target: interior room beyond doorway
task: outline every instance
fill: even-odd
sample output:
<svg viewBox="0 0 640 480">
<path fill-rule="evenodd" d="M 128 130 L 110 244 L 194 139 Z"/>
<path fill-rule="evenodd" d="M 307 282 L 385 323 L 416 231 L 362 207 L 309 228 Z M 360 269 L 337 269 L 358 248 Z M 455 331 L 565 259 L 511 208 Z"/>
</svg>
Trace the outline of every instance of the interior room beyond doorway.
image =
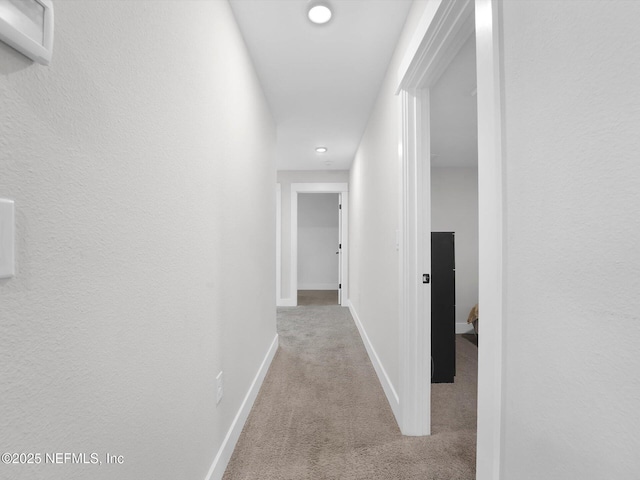
<svg viewBox="0 0 640 480">
<path fill-rule="evenodd" d="M 297 264 L 298 276 L 298 305 L 338 305 L 339 271 L 339 193 L 300 193 L 298 199 L 298 260 Z"/>
</svg>

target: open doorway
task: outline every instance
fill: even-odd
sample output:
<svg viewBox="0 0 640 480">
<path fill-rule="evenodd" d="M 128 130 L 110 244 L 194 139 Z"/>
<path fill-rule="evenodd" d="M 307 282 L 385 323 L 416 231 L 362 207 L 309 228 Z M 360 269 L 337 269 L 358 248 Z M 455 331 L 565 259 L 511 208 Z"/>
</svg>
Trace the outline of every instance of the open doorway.
<svg viewBox="0 0 640 480">
<path fill-rule="evenodd" d="M 298 197 L 298 266 L 298 305 L 339 305 L 340 269 L 340 193 L 300 193 Z"/>
<path fill-rule="evenodd" d="M 344 307 L 349 306 L 348 253 L 348 183 L 291 183 L 290 188 L 290 234 L 290 251 L 289 274 L 290 278 L 289 287 L 289 299 L 285 306 L 298 306 L 298 291 L 319 285 L 323 288 L 334 288 L 334 279 L 329 282 L 301 284 L 299 276 L 301 272 L 298 267 L 299 259 L 299 230 L 298 226 L 299 218 L 298 214 L 300 199 L 305 203 L 304 195 L 335 194 L 336 197 L 325 197 L 333 202 L 334 198 L 338 200 L 334 207 L 334 214 L 338 221 L 338 230 L 337 241 L 333 242 L 332 250 L 326 250 L 325 260 L 330 254 L 332 259 L 326 261 L 333 265 L 337 258 L 338 279 L 337 284 L 337 304 Z M 284 307 L 284 301 L 280 304 Z"/>
<path fill-rule="evenodd" d="M 426 207 L 431 209 L 431 349 L 432 363 L 431 416 L 431 429 L 433 434 L 449 429 L 474 431 L 476 427 L 477 404 L 478 342 L 472 326 L 468 322 L 469 314 L 478 303 L 478 148 L 476 86 L 476 52 L 475 33 L 473 31 L 429 90 L 430 200 Z"/>
<path fill-rule="evenodd" d="M 464 43 L 475 27 L 476 55 L 478 138 L 478 192 L 479 218 L 478 241 L 479 300 L 483 318 L 482 345 L 478 352 L 478 387 L 476 473 L 478 479 L 498 478 L 500 469 L 502 401 L 503 354 L 504 228 L 502 131 L 503 133 L 500 66 L 501 47 L 500 30 L 500 2 L 496 0 L 466 0 L 458 2 L 442 2 L 426 12 L 412 39 L 413 50 L 401 65 L 397 90 L 401 97 L 403 127 L 402 158 L 403 162 L 401 268 L 402 299 L 400 316 L 402 373 L 400 387 L 400 427 L 404 435 L 429 435 L 431 427 L 431 387 L 429 378 L 431 330 L 430 323 L 425 324 L 431 304 L 431 291 L 427 273 L 431 268 L 430 241 L 431 223 L 431 208 L 422 207 L 430 194 L 430 138 L 424 138 L 423 124 L 429 121 L 429 89 L 442 72 L 441 67 Z"/>
</svg>

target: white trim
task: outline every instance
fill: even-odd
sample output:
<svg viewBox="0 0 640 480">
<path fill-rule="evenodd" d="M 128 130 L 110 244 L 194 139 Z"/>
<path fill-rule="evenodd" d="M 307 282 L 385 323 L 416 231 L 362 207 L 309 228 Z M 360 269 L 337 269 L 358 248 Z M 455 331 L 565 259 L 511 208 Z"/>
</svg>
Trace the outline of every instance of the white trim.
<svg viewBox="0 0 640 480">
<path fill-rule="evenodd" d="M 282 232 L 282 192 L 280 183 L 276 183 L 276 305 L 280 305 L 282 300 L 281 298 L 282 290 L 281 286 L 282 280 L 282 267 L 281 262 L 282 244 L 281 240 Z"/>
<path fill-rule="evenodd" d="M 398 89 L 402 90 L 403 118 L 403 171 L 402 281 L 403 297 L 401 307 L 401 348 L 407 341 L 406 335 L 414 323 L 417 278 L 411 276 L 419 258 L 414 251 L 420 219 L 416 209 L 419 196 L 413 191 L 422 187 L 414 164 L 415 158 L 429 158 L 428 151 L 423 151 L 420 144 L 419 115 L 419 90 L 428 88 L 441 72 L 446 58 L 451 55 L 462 42 L 469 24 L 466 10 L 475 6 L 478 121 L 479 263 L 479 300 L 483 313 L 483 346 L 479 350 L 478 375 L 478 417 L 476 463 L 476 479 L 481 480 L 501 480 L 503 392 L 503 368 L 504 290 L 506 283 L 503 254 L 506 247 L 504 223 L 503 172 L 505 160 L 503 156 L 503 113 L 501 74 L 501 35 L 500 0 L 463 0 L 447 2 L 435 0 L 426 10 L 408 54 L 399 71 Z M 420 362 L 421 358 L 410 351 L 403 351 L 401 361 L 401 381 L 413 381 L 406 363 Z M 407 425 L 404 394 L 417 391 L 401 385 L 401 407 L 402 425 Z M 430 345 L 423 343 L 422 348 L 430 351 Z"/>
<path fill-rule="evenodd" d="M 473 0 L 442 1 L 435 0 L 428 5 L 410 44 L 409 50 L 398 71 L 398 90 L 401 94 L 402 113 L 403 173 L 402 181 L 401 254 L 400 357 L 400 399 L 401 413 L 400 429 L 404 435 L 430 435 L 430 411 L 431 327 L 430 323 L 431 299 L 430 284 L 422 283 L 422 275 L 431 271 L 431 254 L 430 233 L 431 229 L 430 184 L 429 91 L 473 31 Z"/>
<path fill-rule="evenodd" d="M 372 363 L 387 399 L 396 419 L 399 424 L 400 412 L 400 407 L 399 398 L 397 393 L 368 336 L 360 320 L 354 307 L 349 303 L 349 309 L 353 319 L 357 327 L 371 362 Z"/>
<path fill-rule="evenodd" d="M 29 26 L 31 18 L 24 23 L 10 13 L 4 17 L 0 16 L 0 40 L 6 43 L 30 59 L 43 65 L 49 65 L 51 60 L 53 47 L 54 35 L 54 14 L 53 5 L 51 0 L 31 0 L 36 3 L 41 7 L 43 12 L 41 25 L 31 25 L 39 30 L 31 32 Z M 35 38 L 37 36 L 42 36 L 42 40 Z"/>
<path fill-rule="evenodd" d="M 478 367 L 478 394 L 476 476 L 477 480 L 500 480 L 501 474 L 503 391 L 503 367 L 504 291 L 506 283 L 503 254 L 506 248 L 506 239 L 504 226 L 505 210 L 503 179 L 503 136 L 504 120 L 502 97 L 500 0 L 475 0 L 476 25 L 477 87 L 478 117 L 478 181 L 479 203 L 479 303 L 482 314 L 482 346 L 479 350 Z"/>
<path fill-rule="evenodd" d="M 418 56 L 424 40 L 430 27 L 434 21 L 434 19 L 442 3 L 442 0 L 433 0 L 428 2 L 407 48 L 407 50 L 398 70 L 396 94 L 400 94 L 403 89 L 407 89 L 403 84 L 411 65 Z"/>
<path fill-rule="evenodd" d="M 430 272 L 430 197 L 423 187 L 430 182 L 429 155 L 421 156 L 425 140 L 427 152 L 429 147 L 428 136 L 421 134 L 428 131 L 428 117 L 423 114 L 428 105 L 428 92 L 418 91 L 410 92 L 402 91 L 403 117 L 403 180 L 402 190 L 403 194 L 401 257 L 401 305 L 400 328 L 400 376 L 399 383 L 401 412 L 399 425 L 403 435 L 430 435 L 431 388 L 430 379 L 431 364 L 430 360 L 431 328 L 429 319 L 431 286 L 422 283 L 422 274 Z"/>
<path fill-rule="evenodd" d="M 329 283 L 315 284 L 312 283 L 308 284 L 298 284 L 298 290 L 338 290 L 338 283 Z"/>
<path fill-rule="evenodd" d="M 473 326 L 473 325 L 466 323 L 456 323 L 455 326 L 455 333 L 458 334 L 466 334 L 475 333 Z"/>
<path fill-rule="evenodd" d="M 341 274 L 342 288 L 342 306 L 347 307 L 349 298 L 348 287 L 349 283 L 348 274 L 348 183 L 292 183 L 290 199 L 291 206 L 291 217 L 290 221 L 291 229 L 291 237 L 290 248 L 291 252 L 290 265 L 290 287 L 289 298 L 282 300 L 288 302 L 288 306 L 297 306 L 297 292 L 298 288 L 297 269 L 298 245 L 297 237 L 298 231 L 298 193 L 342 193 L 342 230 L 343 234 L 342 243 L 342 270 Z"/>
<path fill-rule="evenodd" d="M 207 474 L 204 480 L 221 480 L 245 423 L 247 419 L 268 370 L 278 348 L 278 335 L 276 334 L 240 407 Z"/>
<path fill-rule="evenodd" d="M 340 196 L 341 198 L 342 211 L 341 218 L 341 234 L 342 246 L 341 253 L 342 257 L 341 264 L 341 270 L 340 281 L 342 282 L 341 297 L 341 306 L 348 307 L 350 303 L 349 300 L 349 222 L 349 196 L 348 191 L 342 191 Z M 348 184 L 345 184 L 347 189 L 348 190 Z"/>
<path fill-rule="evenodd" d="M 343 295 L 340 283 L 342 283 L 342 266 L 344 258 L 345 258 L 341 249 L 341 245 L 339 245 L 337 253 L 338 255 L 338 290 L 337 294 L 338 298 L 338 304 L 342 305 Z M 342 215 L 342 193 L 339 193 L 338 196 L 339 209 L 338 216 L 338 241 L 340 244 L 343 240 L 343 236 L 345 232 L 343 232 Z"/>
<path fill-rule="evenodd" d="M 419 88 L 426 88 L 434 85 L 449 64 L 472 33 L 474 28 L 473 0 L 460 0 L 450 1 L 434 0 L 427 5 L 405 56 L 398 71 L 398 79 L 397 92 Z"/>
<path fill-rule="evenodd" d="M 293 307 L 297 306 L 297 298 L 283 298 L 278 301 L 277 306 L 282 307 Z"/>
</svg>

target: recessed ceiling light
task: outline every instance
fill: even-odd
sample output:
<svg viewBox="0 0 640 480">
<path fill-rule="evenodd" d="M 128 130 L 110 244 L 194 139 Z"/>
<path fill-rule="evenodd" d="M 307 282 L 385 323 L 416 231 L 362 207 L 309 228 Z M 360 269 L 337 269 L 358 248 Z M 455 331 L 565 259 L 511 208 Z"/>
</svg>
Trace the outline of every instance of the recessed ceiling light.
<svg viewBox="0 0 640 480">
<path fill-rule="evenodd" d="M 328 151 L 327 147 L 319 146 L 321 147 L 318 147 L 314 150 L 318 153 L 326 153 Z"/>
<path fill-rule="evenodd" d="M 330 21 L 332 16 L 332 12 L 328 5 L 323 3 L 314 3 L 308 11 L 308 16 L 311 21 L 316 24 L 324 24 Z"/>
</svg>

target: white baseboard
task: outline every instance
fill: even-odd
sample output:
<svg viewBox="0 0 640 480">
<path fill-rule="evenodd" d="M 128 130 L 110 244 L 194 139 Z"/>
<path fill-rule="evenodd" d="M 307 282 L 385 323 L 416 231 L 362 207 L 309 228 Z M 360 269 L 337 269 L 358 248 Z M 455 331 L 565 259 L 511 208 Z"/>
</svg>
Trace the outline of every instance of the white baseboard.
<svg viewBox="0 0 640 480">
<path fill-rule="evenodd" d="M 211 466 L 205 480 L 221 480 L 248 416 L 272 361 L 278 348 L 278 335 L 276 334 L 256 375 L 233 421 Z"/>
<path fill-rule="evenodd" d="M 400 423 L 400 408 L 399 397 L 382 364 L 373 346 L 370 341 L 362 324 L 351 302 L 349 302 L 349 306 L 350 312 L 358 329 L 363 342 L 376 372 L 379 380 L 396 419 L 399 425 Z"/>
<path fill-rule="evenodd" d="M 279 306 L 297 306 L 297 299 L 287 298 L 282 298 L 277 300 L 276 305 Z"/>
<path fill-rule="evenodd" d="M 473 325 L 466 323 L 456 323 L 455 326 L 455 333 L 457 334 L 461 334 L 474 333 L 474 330 Z"/>
<path fill-rule="evenodd" d="M 298 290 L 338 290 L 338 283 L 312 283 L 306 284 L 302 283 L 298 285 Z"/>
</svg>

